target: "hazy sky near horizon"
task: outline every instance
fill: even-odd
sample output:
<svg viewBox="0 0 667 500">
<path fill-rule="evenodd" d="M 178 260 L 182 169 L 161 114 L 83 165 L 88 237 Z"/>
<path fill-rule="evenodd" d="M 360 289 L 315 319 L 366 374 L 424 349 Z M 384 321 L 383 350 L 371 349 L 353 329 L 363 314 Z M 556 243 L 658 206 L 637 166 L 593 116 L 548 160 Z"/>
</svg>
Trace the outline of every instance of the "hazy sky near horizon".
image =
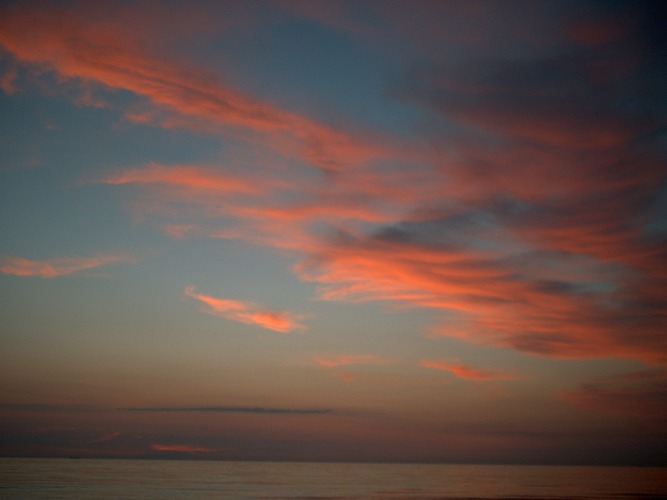
<svg viewBox="0 0 667 500">
<path fill-rule="evenodd" d="M 475 1 L 156 1 L 1 2 L 0 13 L 0 455 L 330 460 L 664 464 L 667 441 L 667 71 L 664 5 L 659 2 Z"/>
</svg>

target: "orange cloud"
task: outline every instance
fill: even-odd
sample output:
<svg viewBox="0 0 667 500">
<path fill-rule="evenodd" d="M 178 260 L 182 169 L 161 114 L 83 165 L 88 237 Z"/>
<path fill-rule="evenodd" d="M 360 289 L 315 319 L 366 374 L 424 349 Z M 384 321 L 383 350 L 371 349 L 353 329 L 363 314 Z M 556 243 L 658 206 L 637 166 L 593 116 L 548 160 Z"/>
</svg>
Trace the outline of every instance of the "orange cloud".
<svg viewBox="0 0 667 500">
<path fill-rule="evenodd" d="M 434 361 L 430 360 L 424 360 L 419 363 L 424 367 L 450 372 L 460 378 L 482 381 L 487 380 L 514 380 L 520 377 L 498 370 L 488 370 L 471 367 L 457 360 Z"/>
<path fill-rule="evenodd" d="M 198 446 L 183 444 L 152 444 L 151 449 L 158 451 L 168 452 L 191 453 L 208 453 L 216 451 L 209 448 Z"/>
<path fill-rule="evenodd" d="M 617 189 L 637 191 L 639 197 L 657 173 L 652 164 L 641 165 L 634 184 L 623 173 L 587 189 L 590 193 L 602 187 L 599 205 L 590 205 L 591 194 L 587 199 L 581 182 L 571 197 L 559 196 L 557 206 L 479 201 L 458 212 L 444 209 L 378 230 L 368 236 L 350 230 L 311 248 L 306 258 L 294 267 L 301 279 L 319 284 L 318 293 L 323 299 L 357 301 L 382 300 L 417 307 L 428 307 L 450 312 L 448 322 L 436 330 L 439 335 L 453 336 L 473 342 L 507 347 L 534 354 L 568 358 L 603 357 L 630 357 L 653 363 L 667 363 L 667 341 L 660 332 L 664 330 L 665 279 L 664 246 L 660 237 L 643 236 L 623 214 L 635 211 L 632 196 L 613 196 Z"/>
<path fill-rule="evenodd" d="M 0 256 L 0 271 L 5 274 L 20 276 L 37 276 L 43 278 L 53 278 L 72 274 L 84 270 L 92 269 L 121 262 L 136 263 L 138 259 L 128 254 L 112 254 L 87 257 L 56 258 L 42 261 L 31 260 L 18 257 L 4 256 Z"/>
<path fill-rule="evenodd" d="M 194 287 L 189 286 L 185 288 L 185 294 L 205 304 L 207 312 L 224 317 L 231 320 L 249 324 L 253 324 L 264 328 L 282 333 L 289 333 L 293 331 L 301 331 L 306 328 L 299 322 L 302 318 L 298 315 L 285 311 L 270 310 L 251 302 L 217 298 L 195 292 Z"/>
</svg>

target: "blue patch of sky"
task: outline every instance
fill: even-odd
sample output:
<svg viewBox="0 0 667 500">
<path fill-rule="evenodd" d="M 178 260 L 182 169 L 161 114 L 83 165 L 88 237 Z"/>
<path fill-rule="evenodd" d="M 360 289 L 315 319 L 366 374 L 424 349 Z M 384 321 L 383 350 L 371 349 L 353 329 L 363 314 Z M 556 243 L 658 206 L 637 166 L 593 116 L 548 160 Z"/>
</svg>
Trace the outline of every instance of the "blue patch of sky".
<svg viewBox="0 0 667 500">
<path fill-rule="evenodd" d="M 114 101 L 111 108 L 95 108 L 76 106 L 65 95 L 60 98 L 47 97 L 28 91 L 10 97 L 0 93 L 0 145 L 3 155 L 0 207 L 0 227 L 5 236 L 0 252 L 35 258 L 48 258 L 54 255 L 44 255 L 47 240 L 50 251 L 57 255 L 84 255 L 117 249 L 133 237 L 136 246 L 147 234 L 126 223 L 131 216 L 125 205 L 131 198 L 126 187 L 96 185 L 100 179 L 127 168 L 138 167 L 151 161 L 167 164 L 184 163 L 213 163 L 224 153 L 225 147 L 218 137 L 194 134 L 182 129 L 176 130 L 127 123 L 118 110 L 136 97 L 128 93 L 117 92 L 103 97 Z"/>
<path fill-rule="evenodd" d="M 661 236 L 663 237 L 667 235 L 667 182 L 664 183 L 657 191 L 650 209 L 651 215 L 650 219 L 643 228 L 643 233 L 648 236 Z"/>
<path fill-rule="evenodd" d="M 295 21 L 288 23 L 273 23 L 260 31 L 239 35 L 238 39 L 220 41 L 214 50 L 225 55 L 217 58 L 233 66 L 232 85 L 240 85 L 240 90 L 290 110 L 295 110 L 317 119 L 323 118 L 333 124 L 348 119 L 388 132 L 401 133 L 408 132 L 421 115 L 419 111 L 389 96 L 391 82 L 397 78 L 396 69 L 379 50 L 364 47 L 346 33 L 304 21 Z M 221 67 L 221 73 L 227 72 Z"/>
</svg>

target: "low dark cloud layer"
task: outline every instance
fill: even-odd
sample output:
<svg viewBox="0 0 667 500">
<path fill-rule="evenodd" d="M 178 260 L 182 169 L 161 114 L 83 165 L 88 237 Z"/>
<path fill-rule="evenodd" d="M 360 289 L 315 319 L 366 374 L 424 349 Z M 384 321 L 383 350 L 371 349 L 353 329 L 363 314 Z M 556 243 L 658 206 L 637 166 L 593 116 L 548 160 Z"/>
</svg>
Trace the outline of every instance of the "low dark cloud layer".
<svg viewBox="0 0 667 500">
<path fill-rule="evenodd" d="M 324 408 L 306 408 L 302 409 L 292 408 L 260 407 L 245 407 L 223 406 L 204 406 L 202 407 L 138 407 L 122 408 L 121 411 L 140 412 L 177 412 L 200 413 L 244 413 L 274 415 L 309 415 L 330 414 L 336 411 Z"/>
</svg>

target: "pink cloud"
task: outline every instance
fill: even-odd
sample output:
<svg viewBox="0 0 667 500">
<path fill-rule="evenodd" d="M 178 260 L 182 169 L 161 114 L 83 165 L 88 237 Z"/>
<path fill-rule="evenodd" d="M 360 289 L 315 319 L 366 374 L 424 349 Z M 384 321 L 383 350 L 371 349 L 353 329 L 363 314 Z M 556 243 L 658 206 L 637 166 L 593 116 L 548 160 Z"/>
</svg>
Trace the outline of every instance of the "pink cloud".
<svg viewBox="0 0 667 500">
<path fill-rule="evenodd" d="M 264 328 L 282 333 L 289 333 L 293 331 L 303 331 L 306 327 L 300 323 L 302 316 L 286 311 L 267 309 L 257 304 L 250 302 L 218 298 L 203 294 L 197 293 L 192 285 L 185 288 L 185 294 L 205 304 L 207 312 L 224 317 L 231 320 L 249 324 L 253 324 Z"/>
<path fill-rule="evenodd" d="M 491 380 L 515 380 L 521 377 L 504 372 L 501 370 L 492 370 L 476 368 L 467 365 L 458 360 L 446 360 L 442 361 L 424 360 L 420 362 L 420 366 L 449 372 L 460 378 L 480 381 Z"/>
<path fill-rule="evenodd" d="M 56 258 L 42 261 L 31 260 L 19 257 L 4 256 L 0 256 L 0 271 L 6 274 L 20 276 L 35 276 L 43 278 L 52 278 L 69 275 L 83 270 L 87 270 L 118 263 L 137 263 L 136 257 L 124 253 L 122 254 L 112 254 L 87 257 Z"/>
</svg>

